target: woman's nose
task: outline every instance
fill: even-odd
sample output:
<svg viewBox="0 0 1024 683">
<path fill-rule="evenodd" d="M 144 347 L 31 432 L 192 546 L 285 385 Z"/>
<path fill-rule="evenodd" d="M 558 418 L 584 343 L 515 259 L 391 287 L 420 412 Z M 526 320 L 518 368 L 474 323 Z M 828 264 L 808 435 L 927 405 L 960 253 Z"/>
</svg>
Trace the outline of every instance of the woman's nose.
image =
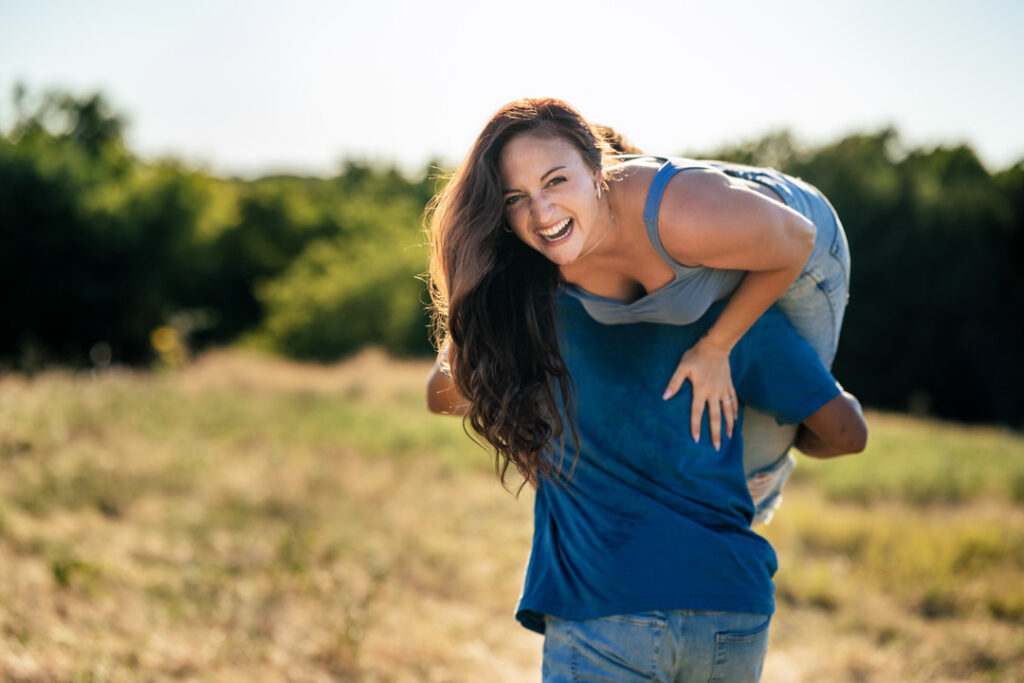
<svg viewBox="0 0 1024 683">
<path fill-rule="evenodd" d="M 531 214 L 534 220 L 541 223 L 551 215 L 552 211 L 552 206 L 550 202 L 542 196 L 531 199 L 530 204 Z"/>
</svg>

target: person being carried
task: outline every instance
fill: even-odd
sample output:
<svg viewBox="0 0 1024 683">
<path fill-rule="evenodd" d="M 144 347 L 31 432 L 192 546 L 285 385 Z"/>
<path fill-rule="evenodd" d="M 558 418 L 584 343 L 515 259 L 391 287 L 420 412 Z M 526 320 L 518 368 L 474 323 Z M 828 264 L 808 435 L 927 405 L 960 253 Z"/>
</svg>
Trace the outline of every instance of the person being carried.
<svg viewBox="0 0 1024 683">
<path fill-rule="evenodd" d="M 439 339 L 460 391 L 469 399 L 469 425 L 496 448 L 504 471 L 512 464 L 532 481 L 542 449 L 561 428 L 553 419 L 559 394 L 565 394 L 565 369 L 554 345 L 553 296 L 561 290 L 578 299 L 592 318 L 608 325 L 644 322 L 687 324 L 699 319 L 715 301 L 728 301 L 714 325 L 678 359 L 658 395 L 669 401 L 686 382 L 694 388 L 689 420 L 691 439 L 700 439 L 702 419 L 715 449 L 733 431 L 739 409 L 728 358 L 738 339 L 769 306 L 776 303 L 829 368 L 835 353 L 849 285 L 849 253 L 843 229 L 832 207 L 815 187 L 775 171 L 720 163 L 646 156 L 615 157 L 601 133 L 569 105 L 556 99 L 526 99 L 507 104 L 488 122 L 465 161 L 432 206 L 430 224 L 433 247 L 431 286 Z M 758 504 L 757 521 L 769 519 L 793 461 L 788 452 L 796 432 L 749 410 L 744 433 L 747 482 Z"/>
</svg>

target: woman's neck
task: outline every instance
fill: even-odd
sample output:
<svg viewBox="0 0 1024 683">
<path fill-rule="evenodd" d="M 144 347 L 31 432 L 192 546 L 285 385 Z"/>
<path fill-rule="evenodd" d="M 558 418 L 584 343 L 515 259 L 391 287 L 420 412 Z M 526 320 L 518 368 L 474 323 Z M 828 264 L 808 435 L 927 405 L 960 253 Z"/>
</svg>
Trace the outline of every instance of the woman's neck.
<svg viewBox="0 0 1024 683">
<path fill-rule="evenodd" d="M 567 281 L 572 282 L 596 270 L 603 272 L 617 271 L 617 263 L 628 249 L 621 230 L 614 206 L 609 193 L 605 193 L 601 200 L 602 209 L 598 215 L 603 215 L 602 226 L 596 226 L 601 230 L 600 235 L 595 242 L 584 250 L 573 262 L 560 267 L 561 272 Z"/>
<path fill-rule="evenodd" d="M 596 242 L 579 255 L 575 262 L 578 262 L 595 253 L 604 253 L 611 250 L 615 241 L 618 236 L 618 232 L 616 219 L 608 192 L 601 201 L 605 210 L 601 212 L 605 215 L 605 226 L 603 232 Z M 606 246 L 604 252 L 598 252 L 602 245 Z M 608 239 L 610 235 L 614 238 Z"/>
</svg>

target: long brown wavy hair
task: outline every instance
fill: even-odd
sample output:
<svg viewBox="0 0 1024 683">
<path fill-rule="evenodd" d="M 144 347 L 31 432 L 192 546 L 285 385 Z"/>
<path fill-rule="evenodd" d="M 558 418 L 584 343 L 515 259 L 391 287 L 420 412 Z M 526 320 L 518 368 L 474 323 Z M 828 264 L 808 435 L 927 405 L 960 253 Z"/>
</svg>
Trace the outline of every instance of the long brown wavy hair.
<svg viewBox="0 0 1024 683">
<path fill-rule="evenodd" d="M 499 160 L 502 149 L 513 137 L 525 133 L 561 138 L 574 145 L 592 170 L 602 169 L 611 151 L 604 137 L 567 103 L 551 98 L 518 100 L 501 108 L 484 127 L 469 154 L 428 207 L 426 224 L 432 245 L 429 276 L 436 348 L 447 349 L 448 370 L 460 394 L 469 401 L 467 426 L 495 449 L 495 471 L 503 483 L 510 465 L 514 465 L 528 483 L 538 487 L 543 479 L 557 479 L 564 454 L 564 426 L 560 416 L 560 404 L 571 405 L 572 383 L 559 351 L 554 296 L 562 281 L 558 266 L 522 242 L 506 228 Z M 544 454 L 559 442 L 562 456 L 556 461 Z M 569 428 L 576 437 L 575 424 L 569 415 Z"/>
</svg>

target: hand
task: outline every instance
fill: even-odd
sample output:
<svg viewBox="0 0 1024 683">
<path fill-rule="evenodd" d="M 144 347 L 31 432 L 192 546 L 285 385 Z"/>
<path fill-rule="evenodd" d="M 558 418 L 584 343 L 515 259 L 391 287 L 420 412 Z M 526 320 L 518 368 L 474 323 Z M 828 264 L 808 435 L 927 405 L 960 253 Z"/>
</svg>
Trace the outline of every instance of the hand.
<svg viewBox="0 0 1024 683">
<path fill-rule="evenodd" d="M 730 350 L 716 346 L 703 338 L 684 354 L 663 395 L 663 399 L 667 400 L 676 394 L 688 378 L 693 388 L 693 400 L 691 410 L 691 432 L 695 442 L 699 442 L 701 420 L 707 404 L 712 442 L 716 450 L 720 450 L 721 418 L 725 417 L 727 437 L 732 437 L 734 424 L 738 417 L 738 402 L 731 378 L 729 359 Z"/>
</svg>

